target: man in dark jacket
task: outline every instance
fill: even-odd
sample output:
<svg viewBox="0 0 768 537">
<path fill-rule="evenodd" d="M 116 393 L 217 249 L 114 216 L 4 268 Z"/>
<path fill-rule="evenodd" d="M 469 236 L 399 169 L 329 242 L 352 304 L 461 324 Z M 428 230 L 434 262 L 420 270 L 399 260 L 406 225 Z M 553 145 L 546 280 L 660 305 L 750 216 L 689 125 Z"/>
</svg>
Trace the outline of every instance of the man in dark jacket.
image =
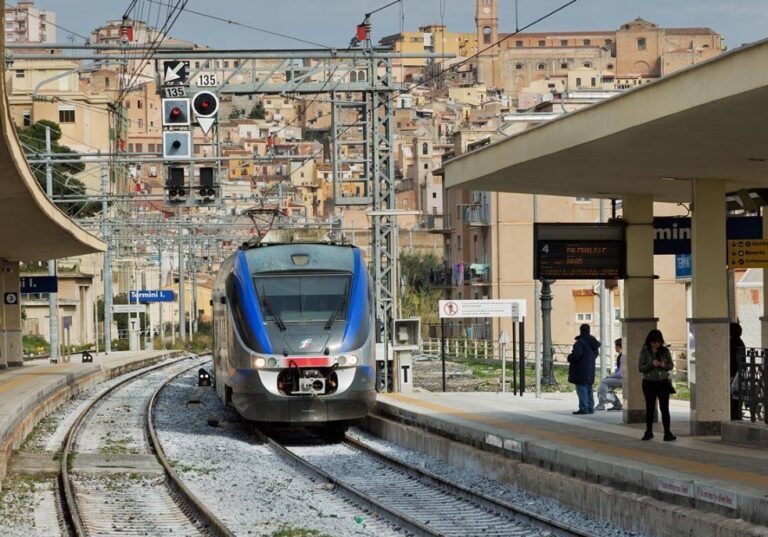
<svg viewBox="0 0 768 537">
<path fill-rule="evenodd" d="M 569 367 L 569 382 L 575 384 L 579 403 L 579 410 L 572 414 L 594 414 L 594 405 L 593 386 L 595 379 L 595 363 L 601 343 L 590 334 L 590 326 L 584 323 L 580 327 L 580 335 L 576 337 L 572 352 L 568 357 Z"/>
</svg>

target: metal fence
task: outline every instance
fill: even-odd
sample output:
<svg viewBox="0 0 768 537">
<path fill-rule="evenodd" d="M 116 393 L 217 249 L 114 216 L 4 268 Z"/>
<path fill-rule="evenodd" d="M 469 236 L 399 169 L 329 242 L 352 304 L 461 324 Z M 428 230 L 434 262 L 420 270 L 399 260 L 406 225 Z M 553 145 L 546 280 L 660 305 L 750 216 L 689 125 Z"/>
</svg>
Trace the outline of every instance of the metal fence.
<svg viewBox="0 0 768 537">
<path fill-rule="evenodd" d="M 446 338 L 446 357 L 458 359 L 501 359 L 500 347 L 498 341 L 492 341 L 479 339 L 459 338 Z M 669 349 L 673 357 L 675 368 L 673 374 L 676 379 L 683 381 L 687 380 L 688 364 L 685 348 L 671 346 Z M 567 357 L 572 350 L 574 343 L 555 343 L 553 347 L 554 364 L 567 365 Z M 441 338 L 423 338 L 421 350 L 424 355 L 439 357 L 441 353 Z M 525 347 L 526 362 L 533 364 L 534 359 L 535 345 L 531 342 L 526 342 Z M 613 369 L 615 357 L 609 363 L 609 369 Z"/>
<path fill-rule="evenodd" d="M 766 389 L 764 371 L 768 349 L 754 348 L 747 348 L 744 357 L 738 361 L 738 374 L 732 385 L 732 389 L 738 396 L 739 411 L 742 419 L 747 418 L 752 422 L 762 421 L 768 424 L 768 415 L 765 410 L 766 402 Z"/>
</svg>

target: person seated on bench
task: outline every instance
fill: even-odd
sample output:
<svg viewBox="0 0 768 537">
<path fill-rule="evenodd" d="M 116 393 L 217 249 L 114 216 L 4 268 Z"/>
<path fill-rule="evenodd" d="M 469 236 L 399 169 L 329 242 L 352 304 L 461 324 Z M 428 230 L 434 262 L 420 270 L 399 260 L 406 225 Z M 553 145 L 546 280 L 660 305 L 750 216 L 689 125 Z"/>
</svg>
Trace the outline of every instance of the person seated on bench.
<svg viewBox="0 0 768 537">
<path fill-rule="evenodd" d="M 623 380 L 622 357 L 622 339 L 620 338 L 615 340 L 615 349 L 617 356 L 616 368 L 613 374 L 609 375 L 602 379 L 598 389 L 599 404 L 594 409 L 600 411 L 606 410 L 605 404 L 609 401 L 608 397 L 612 395 L 613 405 L 609 410 L 615 411 L 622 410 L 622 406 L 621 399 L 614 393 L 614 389 L 622 387 Z"/>
</svg>

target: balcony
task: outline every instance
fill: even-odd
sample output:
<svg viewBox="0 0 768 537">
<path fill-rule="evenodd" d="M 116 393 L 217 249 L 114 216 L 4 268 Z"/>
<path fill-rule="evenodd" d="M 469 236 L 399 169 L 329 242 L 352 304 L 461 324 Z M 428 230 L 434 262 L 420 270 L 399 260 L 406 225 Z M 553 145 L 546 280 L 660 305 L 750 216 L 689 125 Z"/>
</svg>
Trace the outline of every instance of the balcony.
<svg viewBox="0 0 768 537">
<path fill-rule="evenodd" d="M 439 269 L 430 271 L 429 279 L 429 283 L 431 287 L 439 289 L 449 289 L 453 287 L 452 273 L 452 269 Z"/>
<path fill-rule="evenodd" d="M 433 214 L 435 215 L 425 215 L 422 221 L 422 227 L 427 230 L 431 234 L 449 234 L 453 231 L 450 227 L 445 227 L 450 221 L 450 217 L 441 215 Z"/>
<path fill-rule="evenodd" d="M 470 264 L 468 268 L 465 268 L 464 277 L 464 284 L 474 287 L 483 287 L 491 285 L 490 272 L 490 267 L 486 264 L 474 263 L 476 264 Z"/>
<path fill-rule="evenodd" d="M 471 204 L 463 207 L 463 213 L 464 221 L 471 227 L 486 227 L 490 225 L 490 210 L 488 206 L 484 204 Z"/>
</svg>

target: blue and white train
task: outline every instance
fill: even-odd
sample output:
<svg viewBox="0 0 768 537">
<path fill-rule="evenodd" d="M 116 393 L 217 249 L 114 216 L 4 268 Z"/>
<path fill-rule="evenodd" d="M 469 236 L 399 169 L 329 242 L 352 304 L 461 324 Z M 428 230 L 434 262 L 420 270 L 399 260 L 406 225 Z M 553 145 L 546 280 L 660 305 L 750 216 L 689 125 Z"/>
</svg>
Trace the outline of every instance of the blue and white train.
<svg viewBox="0 0 768 537">
<path fill-rule="evenodd" d="M 375 326 L 372 285 L 361 250 L 353 246 L 335 243 L 317 233 L 313 236 L 284 230 L 270 232 L 256 245 L 243 247 L 221 265 L 213 290 L 213 351 L 215 388 L 219 398 L 246 419 L 263 424 L 320 427 L 323 431 L 337 434 L 366 415 L 375 402 Z"/>
</svg>

